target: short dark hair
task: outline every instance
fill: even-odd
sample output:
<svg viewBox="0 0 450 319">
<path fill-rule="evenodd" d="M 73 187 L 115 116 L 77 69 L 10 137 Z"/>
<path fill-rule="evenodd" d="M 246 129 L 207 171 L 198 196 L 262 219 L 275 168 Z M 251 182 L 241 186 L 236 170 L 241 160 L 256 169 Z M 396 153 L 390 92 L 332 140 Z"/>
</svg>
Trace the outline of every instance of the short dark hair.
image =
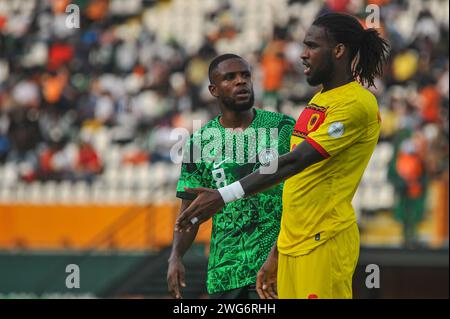
<svg viewBox="0 0 450 319">
<path fill-rule="evenodd" d="M 210 83 L 212 83 L 212 74 L 220 63 L 226 60 L 231 59 L 240 59 L 244 61 L 245 61 L 243 58 L 235 54 L 228 53 L 226 54 L 220 55 L 214 58 L 211 62 L 209 66 L 208 75 Z"/>
<path fill-rule="evenodd" d="M 383 66 L 387 59 L 389 50 L 389 45 L 379 34 L 377 30 L 373 28 L 365 29 L 363 27 L 356 18 L 350 15 L 341 13 L 328 13 L 318 17 L 313 23 L 313 25 L 325 28 L 326 35 L 338 43 L 343 43 L 350 51 L 350 64 L 357 57 L 352 71 L 355 78 L 363 84 L 367 83 L 369 87 L 374 85 L 374 80 L 375 76 L 382 76 Z"/>
</svg>

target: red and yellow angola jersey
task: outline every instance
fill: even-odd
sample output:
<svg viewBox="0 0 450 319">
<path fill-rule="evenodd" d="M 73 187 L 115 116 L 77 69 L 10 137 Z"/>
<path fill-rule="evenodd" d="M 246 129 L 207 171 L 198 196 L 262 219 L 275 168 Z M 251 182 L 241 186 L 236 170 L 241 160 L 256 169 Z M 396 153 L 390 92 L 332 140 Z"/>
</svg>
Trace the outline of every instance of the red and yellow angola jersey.
<svg viewBox="0 0 450 319">
<path fill-rule="evenodd" d="M 309 167 L 286 181 L 283 190 L 283 208 L 281 226 L 278 242 L 278 249 L 280 253 L 292 256 L 297 256 L 306 254 L 319 245 L 356 222 L 356 217 L 351 202 L 365 169 L 377 143 L 379 135 L 381 122 L 376 99 L 369 91 L 356 82 L 352 82 L 325 92 L 320 92 L 315 95 L 300 115 L 295 126 L 290 142 L 291 150 L 301 143 L 306 141 L 322 154 L 326 159 Z"/>
</svg>

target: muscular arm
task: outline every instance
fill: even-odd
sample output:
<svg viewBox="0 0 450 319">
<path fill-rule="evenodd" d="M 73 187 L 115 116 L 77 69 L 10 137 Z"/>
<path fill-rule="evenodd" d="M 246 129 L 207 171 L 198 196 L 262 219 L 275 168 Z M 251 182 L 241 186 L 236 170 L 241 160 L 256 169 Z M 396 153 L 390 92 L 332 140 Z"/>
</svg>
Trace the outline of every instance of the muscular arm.
<svg viewBox="0 0 450 319">
<path fill-rule="evenodd" d="M 258 193 L 279 183 L 299 173 L 309 166 L 314 164 L 324 159 L 324 156 L 321 154 L 307 142 L 303 142 L 292 151 L 283 155 L 278 158 L 278 168 L 276 172 L 272 174 L 262 174 L 260 169 L 251 174 L 241 179 L 240 182 L 245 192 L 245 197 Z"/>
<path fill-rule="evenodd" d="M 278 158 L 278 168 L 276 172 L 271 174 L 263 174 L 260 169 L 245 177 L 239 181 L 245 193 L 245 197 L 258 193 L 266 189 L 274 186 L 294 175 L 297 174 L 309 166 L 326 158 L 323 155 L 307 142 L 303 142 L 292 151 Z M 203 188 L 195 188 L 193 189 L 186 189 L 187 192 L 197 195 L 197 197 L 188 208 L 184 210 L 178 219 L 175 228 L 180 231 L 191 228 L 198 225 L 197 222 L 201 223 L 205 221 L 222 208 L 225 204 L 218 190 Z M 193 226 L 193 218 L 197 219 Z"/>
<path fill-rule="evenodd" d="M 182 258 L 191 245 L 195 238 L 198 231 L 198 225 L 195 227 L 191 227 L 192 231 L 188 232 L 181 232 L 175 231 L 174 236 L 171 254 L 168 261 L 167 281 L 169 294 L 170 293 L 174 298 L 178 299 L 182 298 L 181 291 L 181 287 L 186 287 L 185 278 L 185 270 L 184 266 L 182 262 Z M 181 205 L 180 212 L 182 212 L 192 202 L 189 200 L 183 200 Z"/>
<path fill-rule="evenodd" d="M 169 258 L 169 262 L 175 259 L 181 259 L 192 244 L 197 234 L 200 225 L 194 225 L 189 232 L 182 232 L 174 231 L 172 250 Z M 192 200 L 187 200 L 183 199 L 180 207 L 179 216 L 192 202 Z"/>
</svg>

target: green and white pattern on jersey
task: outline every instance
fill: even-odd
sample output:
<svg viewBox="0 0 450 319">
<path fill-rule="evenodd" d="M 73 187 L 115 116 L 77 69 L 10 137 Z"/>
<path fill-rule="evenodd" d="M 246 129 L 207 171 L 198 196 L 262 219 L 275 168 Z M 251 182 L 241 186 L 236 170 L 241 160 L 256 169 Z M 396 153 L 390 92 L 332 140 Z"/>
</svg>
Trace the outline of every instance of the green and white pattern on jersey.
<svg viewBox="0 0 450 319">
<path fill-rule="evenodd" d="M 290 117 L 279 113 L 275 113 L 262 110 L 256 110 L 256 115 L 251 124 L 245 131 L 230 133 L 230 129 L 224 129 L 220 123 L 218 117 L 210 121 L 198 131 L 194 133 L 186 144 L 180 178 L 177 187 L 177 197 L 185 199 L 193 199 L 188 193 L 184 192 L 184 187 L 206 187 L 216 189 L 236 181 L 256 170 L 261 166 L 260 159 L 272 153 L 264 150 L 270 149 L 275 150 L 281 155 L 289 151 L 290 139 L 295 121 Z M 282 207 L 282 183 L 270 189 L 256 195 L 230 203 L 222 210 L 213 216 L 213 222 L 211 238 L 207 280 L 207 289 L 210 294 L 229 290 L 256 283 L 256 274 L 264 262 L 279 233 Z M 220 133 L 220 138 L 202 138 L 199 144 L 200 137 L 215 135 L 206 133 L 211 130 Z M 201 143 L 200 151 L 196 153 L 206 155 L 194 162 L 195 148 Z M 270 137 L 270 128 L 276 129 L 277 135 Z M 232 144 L 232 160 L 224 156 L 230 154 L 229 150 Z M 251 145 L 256 141 L 256 146 Z"/>
</svg>

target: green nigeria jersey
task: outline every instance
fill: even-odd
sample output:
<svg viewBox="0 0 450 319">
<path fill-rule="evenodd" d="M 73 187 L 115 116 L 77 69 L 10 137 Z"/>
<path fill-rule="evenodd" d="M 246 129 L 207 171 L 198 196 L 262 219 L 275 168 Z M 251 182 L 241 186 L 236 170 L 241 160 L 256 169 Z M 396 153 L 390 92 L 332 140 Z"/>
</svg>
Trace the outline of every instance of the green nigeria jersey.
<svg viewBox="0 0 450 319">
<path fill-rule="evenodd" d="M 243 131 L 223 128 L 217 116 L 190 137 L 185 146 L 180 178 L 177 187 L 177 197 L 192 200 L 192 195 L 185 192 L 183 187 L 206 187 L 216 189 L 230 184 L 244 177 L 260 168 L 269 173 L 276 168 L 270 161 L 277 156 L 289 152 L 290 137 L 295 123 L 294 118 L 281 114 L 257 109 L 255 116 L 249 127 Z M 257 273 L 267 257 L 279 233 L 282 208 L 282 183 L 270 189 L 247 198 L 227 204 L 223 209 L 213 216 L 207 279 L 207 289 L 210 294 L 229 290 L 255 283 Z"/>
</svg>

